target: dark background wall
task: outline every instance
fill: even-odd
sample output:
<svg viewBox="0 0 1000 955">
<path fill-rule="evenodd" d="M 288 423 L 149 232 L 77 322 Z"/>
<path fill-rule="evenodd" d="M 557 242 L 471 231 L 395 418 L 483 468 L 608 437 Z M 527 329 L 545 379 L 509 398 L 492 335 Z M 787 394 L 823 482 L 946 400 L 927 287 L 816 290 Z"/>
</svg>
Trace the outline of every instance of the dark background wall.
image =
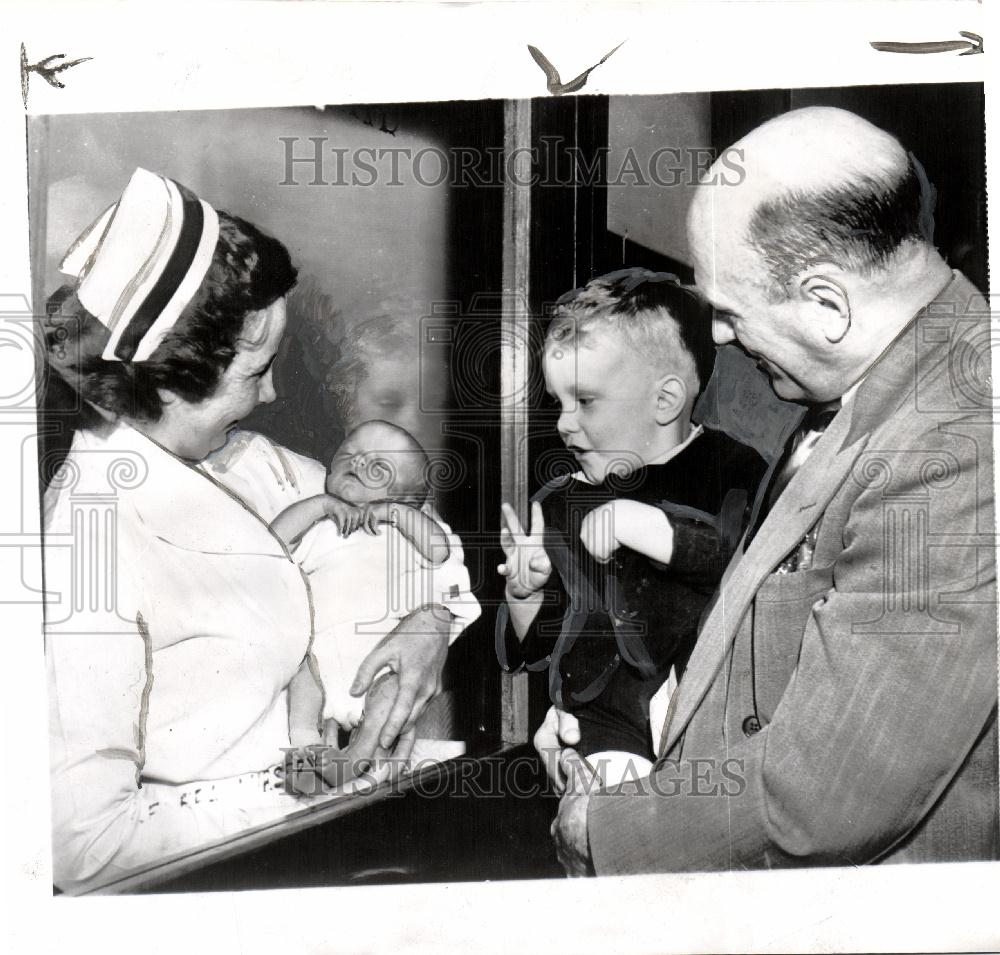
<svg viewBox="0 0 1000 955">
<path fill-rule="evenodd" d="M 921 162 L 937 192 L 935 243 L 953 267 L 961 270 L 979 288 L 987 293 L 989 284 L 986 236 L 986 188 L 984 86 L 978 83 L 965 83 L 753 91 L 712 93 L 712 136 L 715 147 L 723 148 L 775 114 L 811 105 L 834 106 L 853 111 L 896 136 Z"/>
</svg>

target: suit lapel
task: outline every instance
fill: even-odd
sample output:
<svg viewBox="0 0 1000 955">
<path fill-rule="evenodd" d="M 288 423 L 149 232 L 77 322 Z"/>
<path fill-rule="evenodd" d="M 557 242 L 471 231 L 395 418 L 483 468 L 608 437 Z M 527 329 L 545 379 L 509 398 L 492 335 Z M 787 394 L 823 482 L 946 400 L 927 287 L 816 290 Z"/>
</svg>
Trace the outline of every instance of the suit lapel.
<svg viewBox="0 0 1000 955">
<path fill-rule="evenodd" d="M 957 300 L 968 302 L 980 294 L 957 270 L 948 286 L 906 326 L 872 366 L 853 399 L 833 421 L 806 462 L 784 490 L 745 553 L 738 550 L 723 579 L 718 599 L 704 623 L 681 684 L 671 699 L 660 742 L 660 755 L 671 752 L 721 667 L 745 615 L 763 581 L 815 523 L 847 476 L 876 428 L 891 417 L 915 390 L 918 333 L 925 315 L 931 314 L 936 303 L 950 304 Z"/>
<path fill-rule="evenodd" d="M 850 428 L 851 416 L 849 407 L 836 417 L 807 460 L 787 485 L 745 552 L 739 547 L 720 584 L 720 595 L 706 619 L 680 685 L 671 700 L 661 739 L 660 754 L 666 754 L 674 746 L 719 670 L 753 598 L 765 579 L 802 539 L 823 513 L 827 505 L 844 481 L 867 442 L 867 437 L 845 446 L 845 440 Z"/>
</svg>

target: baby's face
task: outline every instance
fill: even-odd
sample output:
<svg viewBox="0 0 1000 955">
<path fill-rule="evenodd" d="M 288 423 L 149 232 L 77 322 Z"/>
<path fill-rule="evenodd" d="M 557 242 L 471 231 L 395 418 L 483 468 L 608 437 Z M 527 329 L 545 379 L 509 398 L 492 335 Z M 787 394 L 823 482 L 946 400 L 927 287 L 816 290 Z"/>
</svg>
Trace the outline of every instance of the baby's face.
<svg viewBox="0 0 1000 955">
<path fill-rule="evenodd" d="M 348 436 L 335 453 L 326 482 L 326 491 L 351 503 L 362 504 L 401 496 L 411 472 L 413 455 L 400 434 L 383 427 L 362 425 Z"/>
</svg>

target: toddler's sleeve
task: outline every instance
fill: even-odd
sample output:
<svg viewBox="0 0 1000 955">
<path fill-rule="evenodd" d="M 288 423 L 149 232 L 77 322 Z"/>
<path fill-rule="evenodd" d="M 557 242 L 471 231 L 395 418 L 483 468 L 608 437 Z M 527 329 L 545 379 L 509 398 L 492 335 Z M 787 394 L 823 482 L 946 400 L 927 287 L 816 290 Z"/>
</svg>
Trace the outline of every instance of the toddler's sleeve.
<svg viewBox="0 0 1000 955">
<path fill-rule="evenodd" d="M 556 580 L 556 573 L 543 590 L 543 600 L 537 615 L 528 629 L 523 640 L 519 640 L 512 626 L 506 601 L 498 607 L 495 630 L 495 649 L 502 671 L 511 673 L 526 669 L 532 671 L 543 670 L 548 667 L 550 656 L 567 610 L 568 600 L 566 593 Z"/>
<path fill-rule="evenodd" d="M 715 520 L 708 518 L 702 519 L 679 513 L 668 501 L 657 505 L 668 517 L 674 533 L 673 554 L 668 568 L 672 577 L 693 587 L 714 589 L 721 578 L 730 555 Z"/>
</svg>

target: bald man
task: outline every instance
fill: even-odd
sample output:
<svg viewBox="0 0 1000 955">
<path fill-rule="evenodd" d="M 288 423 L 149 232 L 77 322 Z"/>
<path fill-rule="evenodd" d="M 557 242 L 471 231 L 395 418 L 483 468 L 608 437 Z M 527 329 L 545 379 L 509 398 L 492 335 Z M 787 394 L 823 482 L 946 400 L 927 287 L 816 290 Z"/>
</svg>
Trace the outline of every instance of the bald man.
<svg viewBox="0 0 1000 955">
<path fill-rule="evenodd" d="M 570 747 L 577 735 L 571 716 L 551 710 L 535 742 L 544 754 L 563 746 L 554 776 L 570 781 L 552 830 L 560 857 L 571 875 L 994 859 L 1000 854 L 997 771 L 997 646 L 989 314 L 985 299 L 961 274 L 952 271 L 932 244 L 933 192 L 921 166 L 894 138 L 848 111 L 812 107 L 781 115 L 740 140 L 747 175 L 738 188 L 700 184 L 687 224 L 698 286 L 715 308 L 715 341 L 737 346 L 769 376 L 776 394 L 801 405 L 788 443 L 772 467 L 750 528 L 703 623 L 687 672 L 670 699 L 651 776 L 614 790 L 595 790 Z"/>
</svg>

